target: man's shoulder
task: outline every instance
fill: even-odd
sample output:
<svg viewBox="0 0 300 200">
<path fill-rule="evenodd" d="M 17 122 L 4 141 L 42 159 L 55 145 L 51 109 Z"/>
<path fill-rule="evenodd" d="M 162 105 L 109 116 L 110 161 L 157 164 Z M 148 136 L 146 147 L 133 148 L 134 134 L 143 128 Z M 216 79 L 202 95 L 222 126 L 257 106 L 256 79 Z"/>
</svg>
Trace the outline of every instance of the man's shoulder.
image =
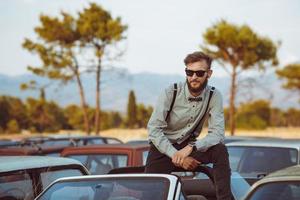
<svg viewBox="0 0 300 200">
<path fill-rule="evenodd" d="M 183 90 L 185 83 L 183 82 L 175 82 L 171 84 L 170 84 L 165 88 L 165 92 L 168 93 L 173 93 L 175 88 L 174 84 L 175 85 L 176 83 L 177 88 L 177 92 L 179 92 Z"/>
<path fill-rule="evenodd" d="M 208 91 L 207 89 L 208 92 L 213 91 L 214 93 L 214 95 L 218 96 L 222 96 L 222 95 L 219 89 L 214 86 L 208 85 Z"/>
</svg>

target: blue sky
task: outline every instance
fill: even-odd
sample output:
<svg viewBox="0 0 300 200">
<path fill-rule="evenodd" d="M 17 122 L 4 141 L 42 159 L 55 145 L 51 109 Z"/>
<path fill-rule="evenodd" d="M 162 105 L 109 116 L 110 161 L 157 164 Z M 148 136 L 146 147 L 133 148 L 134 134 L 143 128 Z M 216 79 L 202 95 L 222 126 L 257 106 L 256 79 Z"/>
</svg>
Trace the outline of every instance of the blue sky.
<svg viewBox="0 0 300 200">
<path fill-rule="evenodd" d="M 0 25 L 1 29 L 0 34 L 0 73 L 10 75 L 17 75 L 28 73 L 26 69 L 27 65 L 35 65 L 39 63 L 39 59 L 35 56 L 22 49 L 21 45 L 25 37 L 35 39 L 33 28 L 39 24 L 39 17 L 41 13 L 56 17 L 61 10 L 68 12 L 75 13 L 87 6 L 89 2 L 97 2 L 110 12 L 114 17 L 119 16 L 129 27 L 127 32 L 126 51 L 121 60 L 111 64 L 126 68 L 133 73 L 144 72 L 149 72 L 167 74 L 183 74 L 184 65 L 182 61 L 186 54 L 199 49 L 199 45 L 202 44 L 202 35 L 207 28 L 222 18 L 237 24 L 247 24 L 261 35 L 270 37 L 274 41 L 279 41 L 283 42 L 278 53 L 281 65 L 300 61 L 300 0 L 294 0 L 218 0 L 189 0 L 185 1 L 179 0 L 102 0 L 96 1 L 72 0 L 0 0 Z M 215 76 L 224 76 L 224 71 L 215 64 L 213 68 Z"/>
</svg>

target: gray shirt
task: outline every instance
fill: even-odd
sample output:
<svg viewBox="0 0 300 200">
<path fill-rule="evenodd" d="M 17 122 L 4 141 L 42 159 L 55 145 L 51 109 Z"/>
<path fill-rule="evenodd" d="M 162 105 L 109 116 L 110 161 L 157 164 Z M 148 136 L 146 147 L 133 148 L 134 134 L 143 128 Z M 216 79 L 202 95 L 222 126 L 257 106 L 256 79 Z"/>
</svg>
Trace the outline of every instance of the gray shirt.
<svg viewBox="0 0 300 200">
<path fill-rule="evenodd" d="M 207 86 L 199 96 L 203 99 L 200 101 L 189 101 L 190 97 L 194 98 L 190 93 L 186 82 L 182 82 L 178 84 L 177 96 L 172 110 L 166 123 L 165 119 L 173 98 L 174 86 L 172 85 L 167 88 L 159 97 L 155 108 L 148 123 L 149 140 L 153 143 L 160 152 L 165 154 L 171 158 L 177 151 L 172 144 L 177 143 L 181 143 L 190 136 L 204 114 L 208 102 L 211 86 Z M 205 151 L 210 147 L 224 141 L 225 138 L 223 105 L 221 93 L 216 89 L 215 89 L 208 108 L 205 118 L 208 118 L 208 134 L 202 139 L 196 141 L 196 148 L 201 151 Z M 194 135 L 198 136 L 200 134 L 205 120 L 203 120 L 201 124 L 196 128 Z"/>
</svg>

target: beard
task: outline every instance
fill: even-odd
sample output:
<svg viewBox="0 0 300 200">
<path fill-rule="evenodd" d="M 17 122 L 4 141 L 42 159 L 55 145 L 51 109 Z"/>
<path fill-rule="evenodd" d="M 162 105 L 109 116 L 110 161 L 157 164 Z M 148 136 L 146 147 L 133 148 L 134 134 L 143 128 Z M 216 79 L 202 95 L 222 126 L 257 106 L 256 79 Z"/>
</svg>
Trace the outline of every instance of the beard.
<svg viewBox="0 0 300 200">
<path fill-rule="evenodd" d="M 204 82 L 201 84 L 199 85 L 201 86 L 194 88 L 196 87 L 192 87 L 190 82 L 186 79 L 186 80 L 188 87 L 189 90 L 194 93 L 201 93 L 199 92 L 203 91 L 203 90 L 207 85 L 208 81 L 207 77 Z"/>
</svg>

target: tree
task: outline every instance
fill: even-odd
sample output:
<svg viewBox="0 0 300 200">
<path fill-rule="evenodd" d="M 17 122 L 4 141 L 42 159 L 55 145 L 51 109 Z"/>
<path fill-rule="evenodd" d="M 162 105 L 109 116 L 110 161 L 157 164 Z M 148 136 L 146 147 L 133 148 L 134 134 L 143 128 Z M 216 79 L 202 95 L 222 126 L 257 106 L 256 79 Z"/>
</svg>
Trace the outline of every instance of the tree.
<svg viewBox="0 0 300 200">
<path fill-rule="evenodd" d="M 69 14 L 62 12 L 62 19 L 55 17 L 51 17 L 44 15 L 40 16 L 41 25 L 35 28 L 36 33 L 40 39 L 37 43 L 29 39 L 24 40 L 23 47 L 29 51 L 38 55 L 42 61 L 42 66 L 38 67 L 28 66 L 28 70 L 39 76 L 44 76 L 56 80 L 61 80 L 64 84 L 71 80 L 75 79 L 78 85 L 82 109 L 83 110 L 85 129 L 88 134 L 90 130 L 88 119 L 84 91 L 81 79 L 81 69 L 79 64 L 80 42 L 79 43 L 80 37 L 76 25 L 76 20 Z"/>
<path fill-rule="evenodd" d="M 105 10 L 100 6 L 94 3 L 90 3 L 90 7 L 79 13 L 79 17 L 77 21 L 78 31 L 80 35 L 82 48 L 83 46 L 90 50 L 92 46 L 93 53 L 96 59 L 95 64 L 91 66 L 88 70 L 96 72 L 96 102 L 95 125 L 95 133 L 99 135 L 100 123 L 100 87 L 101 73 L 103 66 L 103 58 L 105 53 L 109 54 L 109 48 L 113 46 L 118 42 L 125 38 L 123 34 L 126 31 L 127 27 L 121 23 L 121 17 L 113 18 L 109 12 Z"/>
<path fill-rule="evenodd" d="M 282 69 L 281 70 L 277 70 L 276 72 L 279 77 L 280 78 L 285 80 L 286 81 L 283 86 L 283 87 L 287 89 L 294 90 L 297 92 L 298 92 L 300 98 L 300 63 L 296 63 L 294 64 L 290 64 L 286 66 Z"/>
<path fill-rule="evenodd" d="M 124 39 L 123 34 L 127 27 L 121 24 L 121 18 L 113 19 L 109 13 L 95 3 L 91 3 L 89 7 L 78 13 L 78 16 L 74 17 L 64 12 L 61 13 L 61 18 L 53 17 L 42 15 L 40 18 L 42 25 L 34 29 L 42 42 L 36 42 L 26 39 L 22 46 L 31 52 L 37 53 L 43 62 L 43 67 L 28 67 L 29 70 L 38 75 L 47 76 L 48 78 L 61 80 L 65 83 L 71 80 L 75 79 L 78 85 L 86 132 L 90 133 L 90 126 L 88 116 L 88 109 L 86 103 L 83 85 L 81 78 L 82 73 L 92 71 L 96 73 L 96 103 L 95 130 L 97 134 L 99 133 L 100 113 L 100 81 L 103 55 L 108 51 L 108 46 L 112 46 L 117 42 Z"/>
<path fill-rule="evenodd" d="M 203 36 L 205 45 L 202 46 L 202 50 L 210 55 L 219 62 L 226 72 L 230 74 L 231 78 L 230 94 L 229 117 L 231 134 L 234 135 L 235 129 L 236 112 L 235 101 L 237 90 L 237 79 L 242 71 L 256 68 L 263 71 L 269 63 L 274 66 L 278 63 L 276 54 L 277 50 L 277 46 L 267 37 L 260 36 L 253 31 L 249 26 L 245 25 L 240 26 L 233 24 L 231 24 L 224 20 L 222 20 L 206 30 Z"/>
<path fill-rule="evenodd" d="M 15 119 L 13 119 L 9 121 L 7 125 L 7 132 L 10 133 L 19 133 L 20 131 L 20 129 L 18 123 Z"/>
<path fill-rule="evenodd" d="M 249 103 L 245 103 L 241 104 L 237 111 L 237 126 L 238 128 L 249 129 L 265 129 L 269 125 L 271 114 L 271 109 L 270 102 L 269 102 L 265 100 L 257 100 Z"/>
<path fill-rule="evenodd" d="M 51 83 L 46 84 L 42 85 L 39 85 L 36 81 L 32 80 L 27 83 L 23 83 L 20 85 L 20 89 L 23 90 L 38 90 L 40 93 L 40 99 L 42 100 L 46 100 L 46 96 L 45 89 L 50 86 Z"/>
<path fill-rule="evenodd" d="M 153 109 L 151 106 L 146 107 L 144 104 L 138 104 L 137 107 L 137 121 L 139 128 L 146 128 L 147 126 L 147 122 L 148 124 L 149 119 L 151 116 Z"/>
<path fill-rule="evenodd" d="M 131 90 L 129 94 L 127 109 L 127 124 L 129 128 L 134 128 L 137 124 L 137 109 L 136 100 L 135 96 L 134 91 Z"/>
</svg>

